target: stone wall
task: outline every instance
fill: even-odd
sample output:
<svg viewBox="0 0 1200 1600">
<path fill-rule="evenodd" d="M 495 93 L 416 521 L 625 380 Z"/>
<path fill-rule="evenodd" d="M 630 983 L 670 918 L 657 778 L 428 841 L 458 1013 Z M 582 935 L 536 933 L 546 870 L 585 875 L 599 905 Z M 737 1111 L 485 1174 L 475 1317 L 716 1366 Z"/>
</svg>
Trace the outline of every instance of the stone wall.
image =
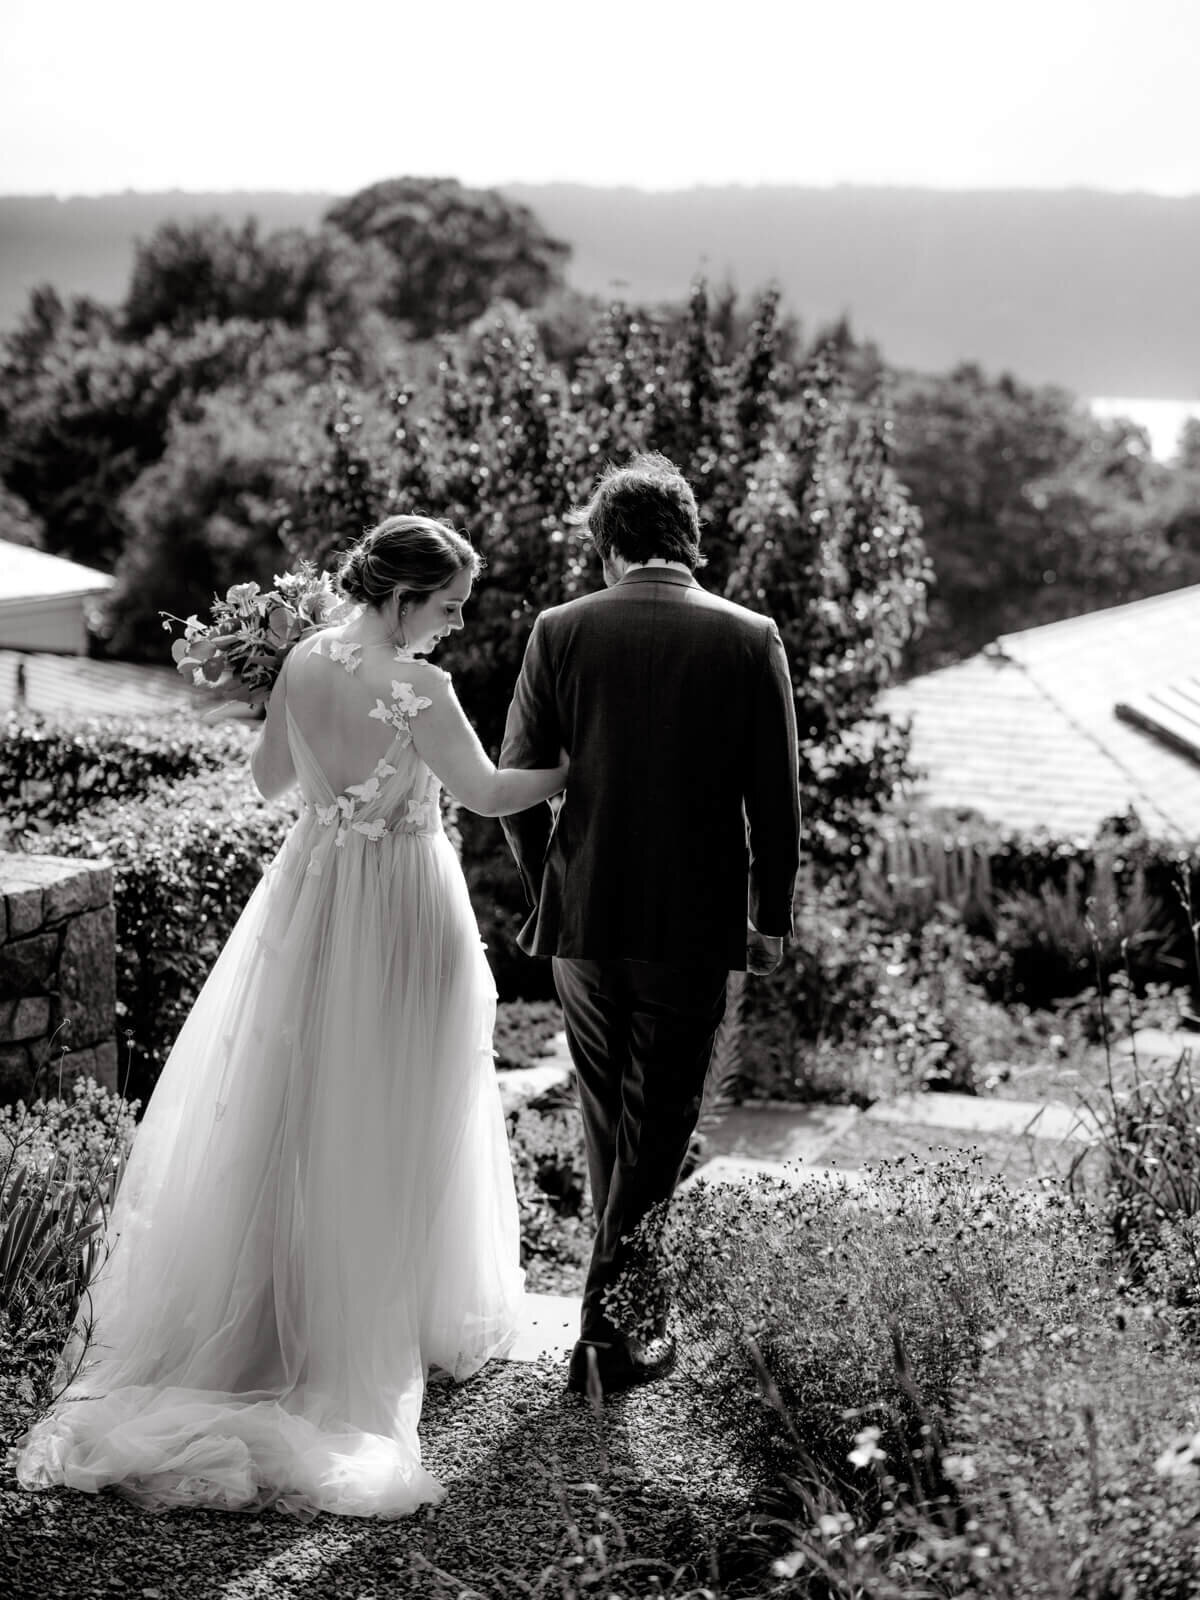
<svg viewBox="0 0 1200 1600">
<path fill-rule="evenodd" d="M 110 1088 L 116 1086 L 118 1061 L 115 1034 L 115 930 L 112 873 L 110 865 L 19 853 L 0 853 L 0 1104 L 30 1094 L 36 1076 L 37 1093 L 55 1092 L 61 1063 L 63 1078 L 91 1075 Z"/>
</svg>

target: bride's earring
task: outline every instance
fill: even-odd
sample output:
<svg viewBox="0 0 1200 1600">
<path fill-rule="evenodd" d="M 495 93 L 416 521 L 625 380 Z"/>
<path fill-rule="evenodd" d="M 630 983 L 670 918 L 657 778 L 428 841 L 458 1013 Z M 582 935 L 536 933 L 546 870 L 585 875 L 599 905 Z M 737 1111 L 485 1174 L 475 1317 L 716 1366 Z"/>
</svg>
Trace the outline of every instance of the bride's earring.
<svg viewBox="0 0 1200 1600">
<path fill-rule="evenodd" d="M 408 608 L 408 601 L 400 603 L 397 615 L 399 637 L 398 638 L 398 648 L 403 649 L 407 648 L 407 640 L 404 627 L 404 618 Z"/>
</svg>

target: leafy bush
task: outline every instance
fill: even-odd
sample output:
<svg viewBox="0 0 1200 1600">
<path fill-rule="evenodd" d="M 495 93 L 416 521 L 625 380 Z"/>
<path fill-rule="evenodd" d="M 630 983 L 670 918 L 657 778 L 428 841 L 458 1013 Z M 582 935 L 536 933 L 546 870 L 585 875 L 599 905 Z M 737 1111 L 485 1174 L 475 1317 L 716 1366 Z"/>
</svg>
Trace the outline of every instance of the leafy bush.
<svg viewBox="0 0 1200 1600">
<path fill-rule="evenodd" d="M 205 723 L 186 711 L 158 716 L 72 718 L 22 710 L 6 714 L 0 748 L 0 821 L 15 829 L 26 827 L 41 828 L 74 821 L 82 810 L 103 801 L 126 801 L 140 798 L 155 785 L 245 764 L 250 733 L 242 723 Z"/>
<path fill-rule="evenodd" d="M 579 1280 L 591 1246 L 591 1219 L 581 1121 L 576 1110 L 563 1108 L 543 1111 L 524 1106 L 508 1116 L 510 1152 L 520 1214 L 522 1249 L 530 1289 L 563 1290 Z"/>
<path fill-rule="evenodd" d="M 742 1075 L 733 1092 L 755 1097 L 868 1102 L 882 1092 L 929 1087 L 973 1090 L 975 1071 L 989 1055 L 998 1019 L 974 978 L 987 959 L 986 947 L 952 919 L 935 918 L 916 928 L 890 928 L 869 908 L 832 882 L 820 887 L 802 886 L 795 905 L 795 936 L 786 948 L 782 967 L 768 979 L 747 979 L 742 1016 Z"/>
<path fill-rule="evenodd" d="M 652 1280 L 664 1285 L 706 1402 L 728 1419 L 730 1433 L 761 1466 L 790 1460 L 791 1438 L 760 1394 L 760 1357 L 799 1443 L 849 1493 L 861 1491 L 864 1482 L 845 1467 L 856 1434 L 868 1425 L 878 1428 L 882 1448 L 898 1460 L 921 1443 L 912 1385 L 935 1410 L 946 1410 L 962 1379 L 977 1365 L 991 1330 L 1016 1316 L 1036 1317 L 1048 1333 L 1078 1313 L 1078 1298 L 1065 1285 L 1100 1282 L 1106 1262 L 1106 1241 L 1081 1208 L 1058 1192 L 1015 1192 L 998 1179 L 983 1180 L 969 1157 L 924 1164 L 912 1160 L 879 1166 L 867 1190 L 843 1181 L 799 1185 L 765 1177 L 745 1186 L 698 1184 L 676 1196 L 659 1243 L 649 1253 Z M 655 1314 L 654 1293 L 636 1281 L 617 1296 L 618 1321 L 627 1327 Z M 912 1384 L 901 1382 L 893 1357 L 894 1337 L 903 1345 Z M 660 1218 L 646 1224 L 651 1242 Z"/>
<path fill-rule="evenodd" d="M 744 1572 L 744 1593 L 825 1597 L 975 1595 L 1110 1600 L 1131 1593 L 1167 1600 L 1195 1592 L 1198 1558 L 1192 1482 L 1200 1477 L 1200 1435 L 1191 1356 L 1168 1322 L 1119 1294 L 1111 1241 L 1098 1216 L 1049 1185 L 1040 1193 L 980 1180 L 976 1162 L 959 1159 L 925 1166 L 910 1161 L 880 1167 L 866 1187 L 760 1180 L 752 1186 L 699 1185 L 677 1196 L 667 1217 L 648 1219 L 651 1268 L 620 1283 L 611 1305 L 626 1327 L 646 1326 L 670 1299 L 693 1403 L 715 1417 L 761 1487 L 756 1510 L 732 1530 L 722 1570 Z M 1190 1481 L 1187 1494 L 1167 1482 L 1176 1472 Z M 1140 1574 L 1136 1591 L 1122 1586 L 1127 1572 Z"/>
<path fill-rule="evenodd" d="M 105 858 L 113 863 L 116 924 L 117 1023 L 130 1047 L 129 1091 L 142 1100 L 147 1096 L 183 1022 L 235 922 L 292 821 L 291 810 L 260 798 L 243 764 L 169 784 L 152 780 L 138 799 L 107 801 L 72 821 L 62 821 L 36 838 L 39 851 L 74 858 Z"/>
<path fill-rule="evenodd" d="M 1200 1086 L 1189 1052 L 1183 1049 L 1170 1070 L 1147 1077 L 1137 1074 L 1130 1086 L 1119 1091 L 1114 1087 L 1089 1101 L 1106 1165 L 1106 1205 L 1109 1224 L 1136 1277 L 1154 1285 L 1165 1304 L 1187 1311 L 1194 1326 L 1200 1309 Z"/>
<path fill-rule="evenodd" d="M 550 1001 L 514 1001 L 498 1005 L 494 1035 L 494 1045 L 497 1067 L 501 1069 L 521 1068 L 535 1065 L 541 1060 L 550 1041 L 563 1027 L 562 1012 L 557 1003 Z"/>
<path fill-rule="evenodd" d="M 1082 1291 L 1074 1318 L 1051 1329 L 1031 1318 L 1008 1319 L 998 1329 L 952 1416 L 952 1464 L 976 1525 L 971 1544 L 986 1551 L 983 1593 L 1005 1597 L 1053 1596 L 1068 1600 L 1184 1600 L 1200 1592 L 1200 1539 L 1196 1519 L 1198 1405 L 1194 1377 L 1194 1356 L 1148 1308 L 1126 1305 L 1077 1282 Z"/>
<path fill-rule="evenodd" d="M 1070 862 L 1063 887 L 1044 881 L 1035 892 L 1018 889 L 1000 897 L 995 909 L 993 936 L 1003 962 L 1006 985 L 1011 992 L 1034 1006 L 1078 991 L 1098 976 L 1107 980 L 1127 962 L 1142 972 L 1159 970 L 1156 957 L 1172 943 L 1172 904 L 1147 889 L 1147 869 L 1140 863 L 1133 867 L 1119 893 L 1111 855 L 1097 853 L 1088 872 L 1079 860 Z"/>
</svg>

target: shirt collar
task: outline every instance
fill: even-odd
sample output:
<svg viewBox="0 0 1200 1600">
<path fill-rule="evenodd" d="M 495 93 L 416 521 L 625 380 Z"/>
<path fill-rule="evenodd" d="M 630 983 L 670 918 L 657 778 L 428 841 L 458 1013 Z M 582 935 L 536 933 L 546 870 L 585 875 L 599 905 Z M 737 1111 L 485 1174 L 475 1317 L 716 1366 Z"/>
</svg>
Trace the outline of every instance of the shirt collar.
<svg viewBox="0 0 1200 1600">
<path fill-rule="evenodd" d="M 629 583 L 652 582 L 663 582 L 686 587 L 699 586 L 693 573 L 685 566 L 678 563 L 660 562 L 653 564 L 641 564 L 628 567 L 618 582 L 617 587 Z"/>
</svg>

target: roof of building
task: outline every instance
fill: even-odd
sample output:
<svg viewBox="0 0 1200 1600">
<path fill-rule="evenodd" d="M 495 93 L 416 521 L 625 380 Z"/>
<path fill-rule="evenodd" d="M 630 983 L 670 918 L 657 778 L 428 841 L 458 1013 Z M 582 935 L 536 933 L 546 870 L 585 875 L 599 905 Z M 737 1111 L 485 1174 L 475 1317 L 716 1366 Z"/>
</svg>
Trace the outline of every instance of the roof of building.
<svg viewBox="0 0 1200 1600">
<path fill-rule="evenodd" d="M 972 658 L 894 686 L 881 699 L 890 714 L 911 719 L 914 763 L 922 775 L 910 798 L 938 809 L 971 809 L 996 822 L 1019 828 L 1043 827 L 1065 836 L 1092 835 L 1102 821 L 1132 807 L 1152 834 L 1200 840 L 1200 723 L 1196 724 L 1197 752 L 1189 751 L 1191 682 L 1200 666 L 1200 589 L 1199 585 L 1007 635 Z"/>
<path fill-rule="evenodd" d="M 83 595 L 103 592 L 113 585 L 114 580 L 110 575 L 31 547 L 0 540 L 0 606 L 49 597 Z"/>
<path fill-rule="evenodd" d="M 55 714 L 75 713 L 86 715 L 139 715 L 207 708 L 213 698 L 191 688 L 172 667 L 90 659 L 79 656 L 0 650 L 0 709 L 11 709 L 21 703 L 31 710 Z M 18 692 L 18 668 L 23 667 L 23 698 Z"/>
</svg>

